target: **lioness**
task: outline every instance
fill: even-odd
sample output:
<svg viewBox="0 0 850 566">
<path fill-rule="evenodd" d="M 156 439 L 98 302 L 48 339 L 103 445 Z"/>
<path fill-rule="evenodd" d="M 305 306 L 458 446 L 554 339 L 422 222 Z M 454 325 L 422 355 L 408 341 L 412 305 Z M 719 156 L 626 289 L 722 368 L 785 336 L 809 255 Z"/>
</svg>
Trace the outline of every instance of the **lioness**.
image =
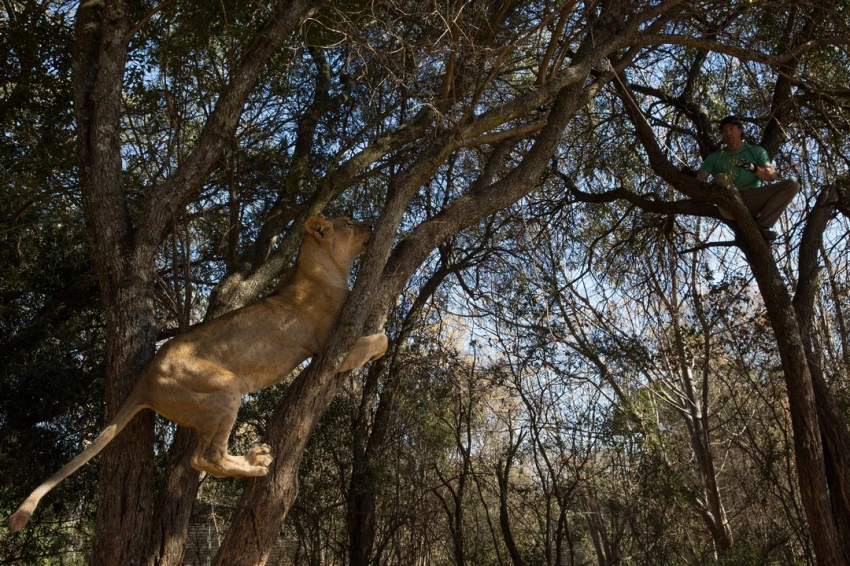
<svg viewBox="0 0 850 566">
<path fill-rule="evenodd" d="M 9 529 L 15 533 L 26 524 L 41 498 L 56 485 L 101 451 L 141 409 L 150 408 L 170 420 L 195 429 L 196 445 L 191 461 L 193 468 L 218 476 L 264 476 L 272 460 L 268 445 L 253 446 L 245 456 L 228 455 L 227 443 L 243 394 L 269 387 L 291 372 L 301 362 L 320 351 L 333 328 L 349 293 L 348 284 L 351 263 L 363 252 L 371 234 L 371 226 L 345 218 L 329 219 L 313 216 L 305 223 L 306 234 L 299 250 L 294 267 L 282 277 L 273 294 L 197 327 L 163 345 L 145 368 L 138 383 L 115 417 L 89 446 L 34 491 L 9 519 Z M 388 342 L 384 332 L 359 338 L 338 371 L 352 369 L 384 355 Z"/>
</svg>

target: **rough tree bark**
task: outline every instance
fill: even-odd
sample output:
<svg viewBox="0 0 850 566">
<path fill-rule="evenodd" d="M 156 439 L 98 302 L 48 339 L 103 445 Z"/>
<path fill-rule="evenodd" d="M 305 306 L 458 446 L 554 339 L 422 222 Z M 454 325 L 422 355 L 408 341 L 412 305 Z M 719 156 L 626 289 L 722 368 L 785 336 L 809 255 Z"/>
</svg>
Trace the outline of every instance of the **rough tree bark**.
<svg viewBox="0 0 850 566">
<path fill-rule="evenodd" d="M 106 421 L 111 418 L 129 393 L 141 369 L 153 353 L 154 331 L 151 272 L 135 262 L 133 257 L 134 235 L 122 182 L 121 144 L 122 84 L 127 49 L 125 37 L 130 25 L 129 3 L 88 1 L 81 4 L 76 14 L 73 62 L 73 82 L 81 191 L 89 241 L 104 304 L 106 328 Z M 150 524 L 153 458 L 153 417 L 149 413 L 138 416 L 104 452 L 101 462 L 98 489 L 97 531 L 91 562 L 96 565 L 138 564 Z M 139 535 L 127 538 L 128 531 Z"/>
<path fill-rule="evenodd" d="M 836 185 L 828 185 L 822 189 L 807 219 L 800 245 L 798 265 L 799 269 L 797 289 L 792 302 L 801 330 L 808 366 L 812 379 L 817 408 L 818 420 L 823 446 L 827 478 L 833 511 L 845 555 L 850 561 L 850 432 L 833 395 L 829 390 L 821 365 L 822 356 L 816 352 L 811 338 L 814 316 L 814 302 L 821 269 L 818 260 L 818 250 L 822 248 L 822 235 L 838 201 L 838 189 Z"/>
<path fill-rule="evenodd" d="M 819 564 L 834 566 L 850 563 L 850 556 L 845 551 L 838 525 L 839 517 L 827 511 L 833 508 L 828 484 L 812 375 L 809 369 L 802 331 L 792 304 L 791 298 L 767 243 L 763 240 L 745 207 L 740 206 L 734 215 L 742 238 L 742 247 L 762 295 L 768 316 L 776 338 L 785 378 L 791 415 L 799 486 L 817 559 Z"/>
</svg>

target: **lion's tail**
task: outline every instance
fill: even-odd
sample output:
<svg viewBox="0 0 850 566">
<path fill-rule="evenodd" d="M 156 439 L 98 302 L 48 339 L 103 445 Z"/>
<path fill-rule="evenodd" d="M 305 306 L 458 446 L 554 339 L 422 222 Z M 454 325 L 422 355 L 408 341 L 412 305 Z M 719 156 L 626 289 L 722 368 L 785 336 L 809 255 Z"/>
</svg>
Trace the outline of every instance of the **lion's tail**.
<svg viewBox="0 0 850 566">
<path fill-rule="evenodd" d="M 8 520 L 9 529 L 14 534 L 26 525 L 33 513 L 41 498 L 63 480 L 72 474 L 104 449 L 130 421 L 136 413 L 146 407 L 137 397 L 134 391 L 116 415 L 92 443 L 57 472 L 33 491 Z"/>
</svg>

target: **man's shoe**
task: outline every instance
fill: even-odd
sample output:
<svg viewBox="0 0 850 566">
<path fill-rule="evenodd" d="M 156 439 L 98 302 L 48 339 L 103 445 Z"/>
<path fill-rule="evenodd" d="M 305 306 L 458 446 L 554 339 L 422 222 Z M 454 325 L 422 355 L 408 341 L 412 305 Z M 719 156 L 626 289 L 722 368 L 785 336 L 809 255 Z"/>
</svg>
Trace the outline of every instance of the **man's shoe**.
<svg viewBox="0 0 850 566">
<path fill-rule="evenodd" d="M 759 231 L 766 242 L 770 243 L 778 238 L 778 233 L 768 228 L 764 227 L 759 227 Z"/>
</svg>

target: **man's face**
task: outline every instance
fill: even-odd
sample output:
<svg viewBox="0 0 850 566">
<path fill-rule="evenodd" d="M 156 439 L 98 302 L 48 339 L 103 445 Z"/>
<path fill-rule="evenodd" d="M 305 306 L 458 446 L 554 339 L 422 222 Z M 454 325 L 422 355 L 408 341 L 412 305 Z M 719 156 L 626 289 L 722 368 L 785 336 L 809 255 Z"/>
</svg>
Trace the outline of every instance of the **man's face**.
<svg viewBox="0 0 850 566">
<path fill-rule="evenodd" d="M 734 124 L 724 124 L 721 128 L 721 135 L 728 148 L 734 151 L 740 148 L 742 144 L 742 136 L 743 132 L 742 128 Z"/>
</svg>

